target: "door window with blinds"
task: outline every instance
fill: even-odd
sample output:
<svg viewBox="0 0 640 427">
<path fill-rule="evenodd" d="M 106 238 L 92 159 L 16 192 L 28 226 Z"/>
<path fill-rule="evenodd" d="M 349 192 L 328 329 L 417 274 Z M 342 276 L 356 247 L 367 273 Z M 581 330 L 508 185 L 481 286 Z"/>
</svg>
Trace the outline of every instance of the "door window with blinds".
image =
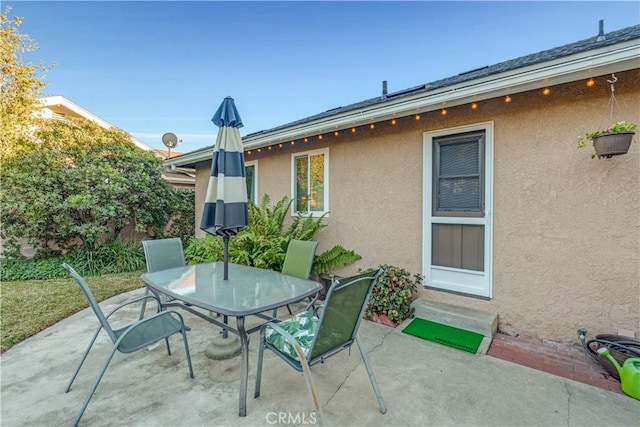
<svg viewBox="0 0 640 427">
<path fill-rule="evenodd" d="M 484 189 L 485 137 L 484 132 L 472 132 L 464 134 L 434 138 L 432 146 L 433 171 L 432 186 L 432 214 L 435 220 L 432 224 L 432 265 L 471 270 L 484 271 L 484 225 L 457 223 L 438 223 L 436 217 L 484 217 L 485 193 Z"/>
</svg>

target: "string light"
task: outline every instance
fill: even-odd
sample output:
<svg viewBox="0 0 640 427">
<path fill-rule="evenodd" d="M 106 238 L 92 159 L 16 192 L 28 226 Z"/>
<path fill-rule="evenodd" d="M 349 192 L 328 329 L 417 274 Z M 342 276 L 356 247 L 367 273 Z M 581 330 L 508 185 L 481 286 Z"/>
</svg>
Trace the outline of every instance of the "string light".
<svg viewBox="0 0 640 427">
<path fill-rule="evenodd" d="M 596 83 L 594 79 L 590 77 L 590 79 L 586 81 L 586 87 L 594 87 Z M 542 94 L 546 96 L 551 94 L 551 90 L 547 87 L 542 90 Z M 504 99 L 504 103 L 509 103 L 513 100 L 510 95 L 506 95 Z M 479 105 L 475 102 L 470 104 L 470 108 L 473 110 L 477 110 Z M 440 112 L 442 116 L 446 116 L 448 114 L 448 110 L 446 108 L 442 108 Z M 417 121 L 421 120 L 421 114 L 415 114 L 413 118 Z M 353 134 L 357 133 L 357 127 L 353 126 L 351 129 L 351 133 Z M 391 125 L 397 125 L 397 119 L 393 118 L 395 119 L 391 119 Z M 337 130 L 333 132 L 335 137 L 339 137 L 339 131 Z M 375 129 L 375 123 L 370 123 L 370 129 Z M 246 152 L 247 155 L 251 155 L 253 151 L 248 149 Z M 323 134 L 318 134 L 318 139 L 321 140 L 323 139 Z M 303 140 L 305 143 L 309 141 L 308 137 L 304 137 Z M 291 140 L 289 145 L 295 145 L 295 140 Z M 283 144 L 279 142 L 278 147 L 282 149 Z M 258 153 L 262 152 L 261 148 L 256 148 Z M 267 149 L 272 151 L 272 146 L 268 146 Z"/>
<path fill-rule="evenodd" d="M 594 79 L 592 78 L 591 78 L 586 82 L 586 86 L 589 87 L 593 87 L 596 83 Z"/>
</svg>

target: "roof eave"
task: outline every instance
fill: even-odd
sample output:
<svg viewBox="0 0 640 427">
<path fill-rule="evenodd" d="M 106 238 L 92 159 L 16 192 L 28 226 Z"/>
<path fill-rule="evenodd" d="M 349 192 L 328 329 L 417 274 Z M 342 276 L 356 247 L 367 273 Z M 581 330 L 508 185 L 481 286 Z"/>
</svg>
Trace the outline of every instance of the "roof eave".
<svg viewBox="0 0 640 427">
<path fill-rule="evenodd" d="M 322 118 L 245 137 L 242 142 L 246 151 L 278 143 L 362 125 L 387 119 L 432 111 L 464 104 L 570 82 L 595 76 L 638 68 L 640 56 L 639 39 L 634 39 L 622 43 L 591 50 L 536 64 L 451 85 L 437 89 L 397 98 Z M 213 147 L 208 149 L 186 154 L 167 161 L 166 165 L 184 166 L 211 159 Z"/>
</svg>

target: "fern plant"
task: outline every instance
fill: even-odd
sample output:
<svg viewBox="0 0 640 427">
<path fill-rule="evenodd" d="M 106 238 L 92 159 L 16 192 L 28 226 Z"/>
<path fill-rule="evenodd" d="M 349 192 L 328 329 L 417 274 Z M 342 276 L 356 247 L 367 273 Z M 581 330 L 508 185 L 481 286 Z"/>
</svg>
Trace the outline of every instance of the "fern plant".
<svg viewBox="0 0 640 427">
<path fill-rule="evenodd" d="M 279 200 L 271 207 L 269 195 L 264 195 L 259 205 L 249 202 L 249 224 L 245 229 L 229 240 L 229 262 L 277 271 L 281 271 L 290 239 L 311 240 L 317 232 L 327 226 L 324 222 L 324 215 L 318 218 L 298 216 L 293 218 L 290 225 L 285 228 L 284 223 L 293 202 L 286 196 Z M 192 238 L 184 253 L 189 264 L 195 263 L 221 261 L 223 257 L 223 248 L 222 239 L 208 235 L 203 238 Z M 332 248 L 316 256 L 312 271 L 317 275 L 354 262 L 360 259 L 360 255 L 337 244 Z"/>
<path fill-rule="evenodd" d="M 318 275 L 352 263 L 362 258 L 361 256 L 352 250 L 348 250 L 338 244 L 332 248 L 322 253 L 315 257 L 313 267 L 313 273 Z"/>
</svg>

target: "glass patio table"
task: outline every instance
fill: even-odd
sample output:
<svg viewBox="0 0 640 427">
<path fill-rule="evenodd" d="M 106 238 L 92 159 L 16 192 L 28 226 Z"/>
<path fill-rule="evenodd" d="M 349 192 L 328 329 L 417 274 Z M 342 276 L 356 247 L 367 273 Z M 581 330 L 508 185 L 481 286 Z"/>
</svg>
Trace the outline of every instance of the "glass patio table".
<svg viewBox="0 0 640 427">
<path fill-rule="evenodd" d="M 248 330 L 245 327 L 245 317 L 256 316 L 266 321 L 275 320 L 264 313 L 320 293 L 322 285 L 315 281 L 284 275 L 278 272 L 229 263 L 228 268 L 228 280 L 223 279 L 224 266 L 222 262 L 214 262 L 180 267 L 144 274 L 140 278 L 156 296 L 163 294 L 171 297 L 174 301 L 163 302 L 163 307 L 180 307 L 239 336 L 241 347 L 241 380 L 239 398 L 239 416 L 246 416 L 246 402 L 248 375 L 248 335 L 260 329 L 261 324 Z M 236 317 L 236 329 L 213 317 L 194 309 L 194 307 L 228 317 Z"/>
</svg>

